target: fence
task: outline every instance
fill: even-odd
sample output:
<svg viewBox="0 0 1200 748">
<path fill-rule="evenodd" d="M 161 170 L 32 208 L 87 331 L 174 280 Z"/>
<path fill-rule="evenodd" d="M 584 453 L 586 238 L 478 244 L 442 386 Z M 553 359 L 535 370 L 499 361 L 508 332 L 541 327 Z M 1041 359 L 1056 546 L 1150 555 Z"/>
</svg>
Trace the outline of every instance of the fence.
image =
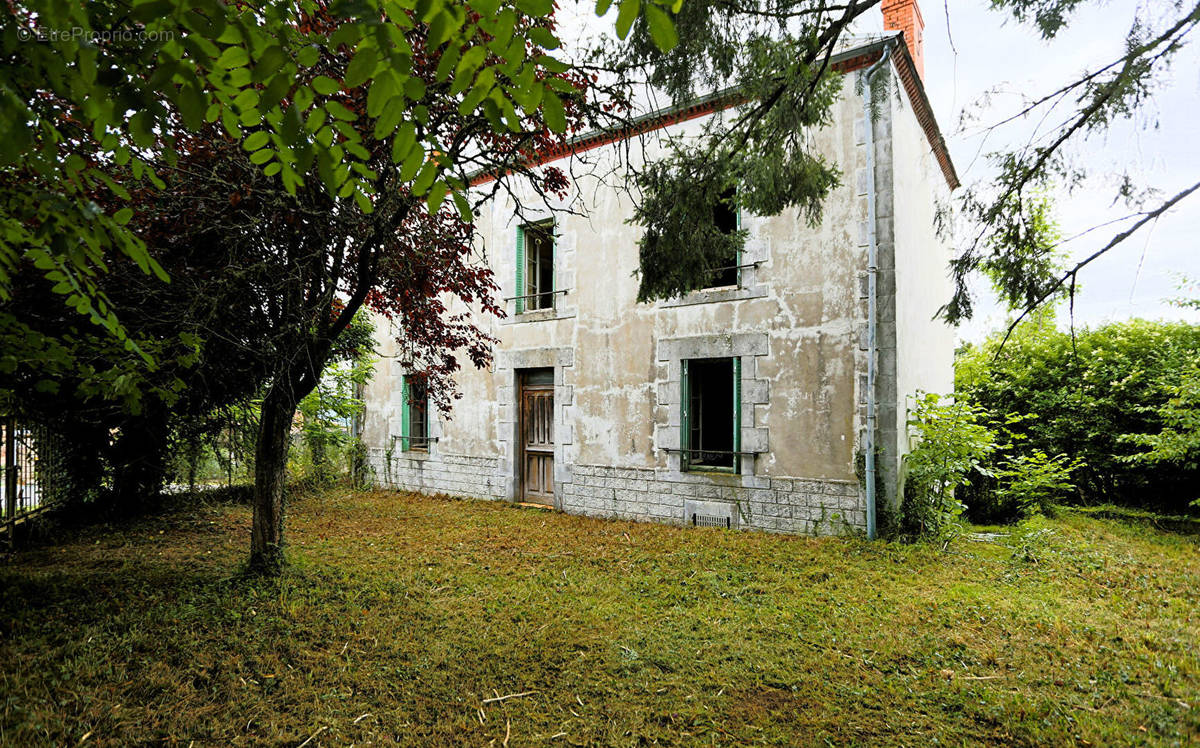
<svg viewBox="0 0 1200 748">
<path fill-rule="evenodd" d="M 44 427 L 23 425 L 12 418 L 4 418 L 0 423 L 3 446 L 0 455 L 3 479 L 0 488 L 0 508 L 3 520 L 1 531 L 7 532 L 11 541 L 15 524 L 52 506 L 60 500 L 65 492 L 66 484 L 58 467 L 58 460 L 61 453 L 57 437 Z"/>
</svg>

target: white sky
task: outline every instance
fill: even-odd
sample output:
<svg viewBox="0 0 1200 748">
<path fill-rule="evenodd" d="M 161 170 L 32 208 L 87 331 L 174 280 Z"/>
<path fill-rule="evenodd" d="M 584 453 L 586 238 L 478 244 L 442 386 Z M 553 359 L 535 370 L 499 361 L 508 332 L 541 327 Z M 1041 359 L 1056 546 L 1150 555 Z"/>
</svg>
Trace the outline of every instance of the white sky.
<svg viewBox="0 0 1200 748">
<path fill-rule="evenodd" d="M 959 131 L 960 113 L 988 91 L 1001 87 L 1006 93 L 994 96 L 980 123 L 990 124 L 1020 110 L 1023 95 L 1036 96 L 1056 90 L 1083 70 L 1097 67 L 1118 57 L 1136 10 L 1144 5 L 1126 0 L 1101 1 L 1083 9 L 1057 39 L 1045 43 L 1032 29 L 989 7 L 985 0 L 950 1 L 948 5 L 927 0 L 922 10 L 925 21 L 925 84 L 964 185 L 988 177 L 988 166 L 976 153 L 1020 146 L 1037 123 L 1018 121 L 992 133 L 984 144 L 977 128 Z M 1178 273 L 1200 281 L 1200 193 L 1194 193 L 1156 223 L 1149 225 L 1083 271 L 1076 307 L 1076 322 L 1091 323 L 1131 317 L 1200 319 L 1200 312 L 1187 312 L 1165 302 L 1178 294 Z M 1192 46 L 1180 51 L 1171 67 L 1171 78 L 1134 124 L 1123 124 L 1071 154 L 1098 176 L 1129 169 L 1142 185 L 1159 188 L 1165 196 L 1173 195 L 1200 179 L 1200 51 Z M 1069 195 L 1063 190 L 1054 198 L 1064 237 L 1127 214 L 1123 205 L 1113 205 L 1112 185 L 1099 178 L 1093 186 Z M 1003 312 L 991 304 L 979 307 L 975 320 L 959 329 L 961 338 L 978 339 L 1005 320 Z M 1123 227 L 1115 225 L 1069 243 L 1071 257 L 1082 258 L 1103 246 Z"/>
</svg>

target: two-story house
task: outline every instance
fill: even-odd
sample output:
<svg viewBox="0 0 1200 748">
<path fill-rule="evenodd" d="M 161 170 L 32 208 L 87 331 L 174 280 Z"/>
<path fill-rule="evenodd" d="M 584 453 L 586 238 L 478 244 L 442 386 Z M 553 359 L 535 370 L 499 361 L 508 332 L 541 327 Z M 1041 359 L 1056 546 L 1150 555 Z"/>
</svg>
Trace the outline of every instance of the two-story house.
<svg viewBox="0 0 1200 748">
<path fill-rule="evenodd" d="M 638 147 L 622 149 L 607 135 L 581 140 L 563 162 L 586 152 L 590 167 L 573 177 L 570 213 L 541 209 L 531 192 L 519 217 L 514 201 L 497 196 L 476 219 L 477 230 L 508 306 L 508 318 L 480 317 L 478 323 L 499 339 L 492 369 L 462 371 L 457 380 L 463 396 L 448 419 L 442 419 L 406 381 L 386 330 L 380 330 L 381 366 L 367 390 L 363 434 L 378 484 L 401 489 L 535 503 L 581 514 L 804 533 L 873 532 L 875 509 L 895 504 L 905 440 L 906 399 L 918 390 L 946 392 L 952 388 L 953 331 L 934 317 L 949 295 L 948 248 L 935 232 L 935 212 L 958 181 L 922 85 L 921 19 L 915 0 L 884 0 L 885 34 L 852 40 L 833 60 L 846 79 L 830 125 L 813 134 L 823 154 L 841 167 L 842 183 L 827 198 L 820 226 L 812 227 L 795 210 L 771 217 L 732 212 L 722 219 L 749 232 L 745 251 L 708 288 L 662 303 L 637 303 L 638 227 L 626 222 L 633 209 L 627 192 L 611 187 L 623 169 L 657 155 L 662 136 L 698 132 L 705 117 L 719 116 L 731 99 L 719 96 L 648 116 L 638 129 Z M 854 76 L 881 76 L 890 92 L 873 112 Z"/>
</svg>

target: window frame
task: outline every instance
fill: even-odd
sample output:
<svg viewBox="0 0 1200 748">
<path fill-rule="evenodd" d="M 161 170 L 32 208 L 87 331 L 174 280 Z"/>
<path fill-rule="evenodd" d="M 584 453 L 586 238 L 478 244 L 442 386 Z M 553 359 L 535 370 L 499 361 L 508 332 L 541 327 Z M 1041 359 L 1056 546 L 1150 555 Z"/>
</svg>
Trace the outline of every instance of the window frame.
<svg viewBox="0 0 1200 748">
<path fill-rule="evenodd" d="M 413 381 L 407 376 L 402 376 L 402 410 L 401 451 L 427 453 L 430 445 L 428 397 L 423 388 L 418 391 L 424 395 L 418 407 L 414 408 L 415 403 Z M 423 426 L 423 436 L 413 436 L 414 411 L 416 411 Z M 420 443 L 413 442 L 418 439 Z"/>
<path fill-rule="evenodd" d="M 741 419 L 742 402 L 741 391 L 741 357 L 737 356 L 680 359 L 680 385 L 681 389 L 680 408 L 680 472 L 704 473 L 709 472 L 729 474 L 741 474 Z M 692 400 L 690 362 L 709 360 L 727 360 L 731 361 L 732 393 L 732 467 L 704 465 L 694 465 L 691 445 L 692 419 Z"/>
<path fill-rule="evenodd" d="M 557 283 L 557 257 L 558 229 L 557 220 L 553 217 L 518 225 L 516 231 L 515 272 L 515 290 L 514 297 L 517 315 L 556 309 Z M 539 290 L 536 285 L 539 281 L 540 272 L 535 271 L 532 278 L 527 277 L 529 268 L 528 235 L 532 230 L 545 233 L 550 242 L 550 252 L 549 289 Z M 536 298 L 541 304 L 541 297 L 549 297 L 545 305 L 531 306 L 530 301 Z M 531 282 L 534 286 L 531 291 Z"/>
</svg>

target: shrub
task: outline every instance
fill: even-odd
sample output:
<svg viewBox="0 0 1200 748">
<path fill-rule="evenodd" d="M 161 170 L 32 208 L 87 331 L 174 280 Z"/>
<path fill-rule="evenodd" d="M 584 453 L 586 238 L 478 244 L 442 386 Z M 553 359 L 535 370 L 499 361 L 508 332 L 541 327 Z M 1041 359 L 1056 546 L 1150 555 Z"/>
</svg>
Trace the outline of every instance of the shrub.
<svg viewBox="0 0 1200 748">
<path fill-rule="evenodd" d="M 908 424 L 911 449 L 904 462 L 905 477 L 901 507 L 901 532 L 909 538 L 948 542 L 956 533 L 965 505 L 954 495 L 957 489 L 970 483 L 973 475 L 984 471 L 984 462 L 996 447 L 995 435 L 983 421 L 987 411 L 962 399 L 943 403 L 938 394 L 918 393 Z"/>
<path fill-rule="evenodd" d="M 1065 455 L 1048 456 L 1041 450 L 1035 449 L 1027 454 L 1017 454 L 1009 459 L 994 474 L 997 483 L 996 494 L 1000 503 L 1016 507 L 1024 518 L 1041 514 L 1052 516 L 1058 504 L 1076 488 L 1070 480 L 1071 474 L 1083 464 L 1078 458 L 1071 460 Z"/>
<path fill-rule="evenodd" d="M 1122 458 L 1128 463 L 1137 465 L 1168 466 L 1194 471 L 1200 468 L 1200 362 L 1192 362 L 1180 379 L 1178 384 L 1170 388 L 1170 399 L 1158 409 L 1157 413 L 1163 424 L 1162 430 L 1152 434 L 1126 434 L 1123 439 L 1124 443 L 1149 448 L 1145 451 Z"/>
<path fill-rule="evenodd" d="M 1176 399 L 1182 409 L 1187 401 L 1180 391 L 1181 376 L 1200 356 L 1200 325 L 1132 320 L 1076 330 L 1076 335 L 1056 329 L 1052 318 L 1040 318 L 1021 325 L 1000 349 L 1000 334 L 961 352 L 956 363 L 956 392 L 997 416 L 1020 414 L 1030 416 L 1012 424 L 1012 447 L 997 453 L 989 461 L 990 472 L 1003 467 L 1002 462 L 1040 451 L 1046 455 L 1067 454 L 1081 461 L 1072 475 L 1075 493 L 1063 497 L 1085 504 L 1113 503 L 1180 512 L 1196 497 L 1195 485 L 1200 484 L 1200 464 L 1193 460 L 1157 461 L 1136 456 L 1154 448 L 1156 435 L 1164 446 L 1189 432 L 1182 420 L 1173 428 L 1169 403 Z M 964 489 L 971 517 L 979 522 L 1005 518 L 1014 509 L 999 502 L 999 494 L 988 495 L 1000 485 L 984 480 Z"/>
</svg>

